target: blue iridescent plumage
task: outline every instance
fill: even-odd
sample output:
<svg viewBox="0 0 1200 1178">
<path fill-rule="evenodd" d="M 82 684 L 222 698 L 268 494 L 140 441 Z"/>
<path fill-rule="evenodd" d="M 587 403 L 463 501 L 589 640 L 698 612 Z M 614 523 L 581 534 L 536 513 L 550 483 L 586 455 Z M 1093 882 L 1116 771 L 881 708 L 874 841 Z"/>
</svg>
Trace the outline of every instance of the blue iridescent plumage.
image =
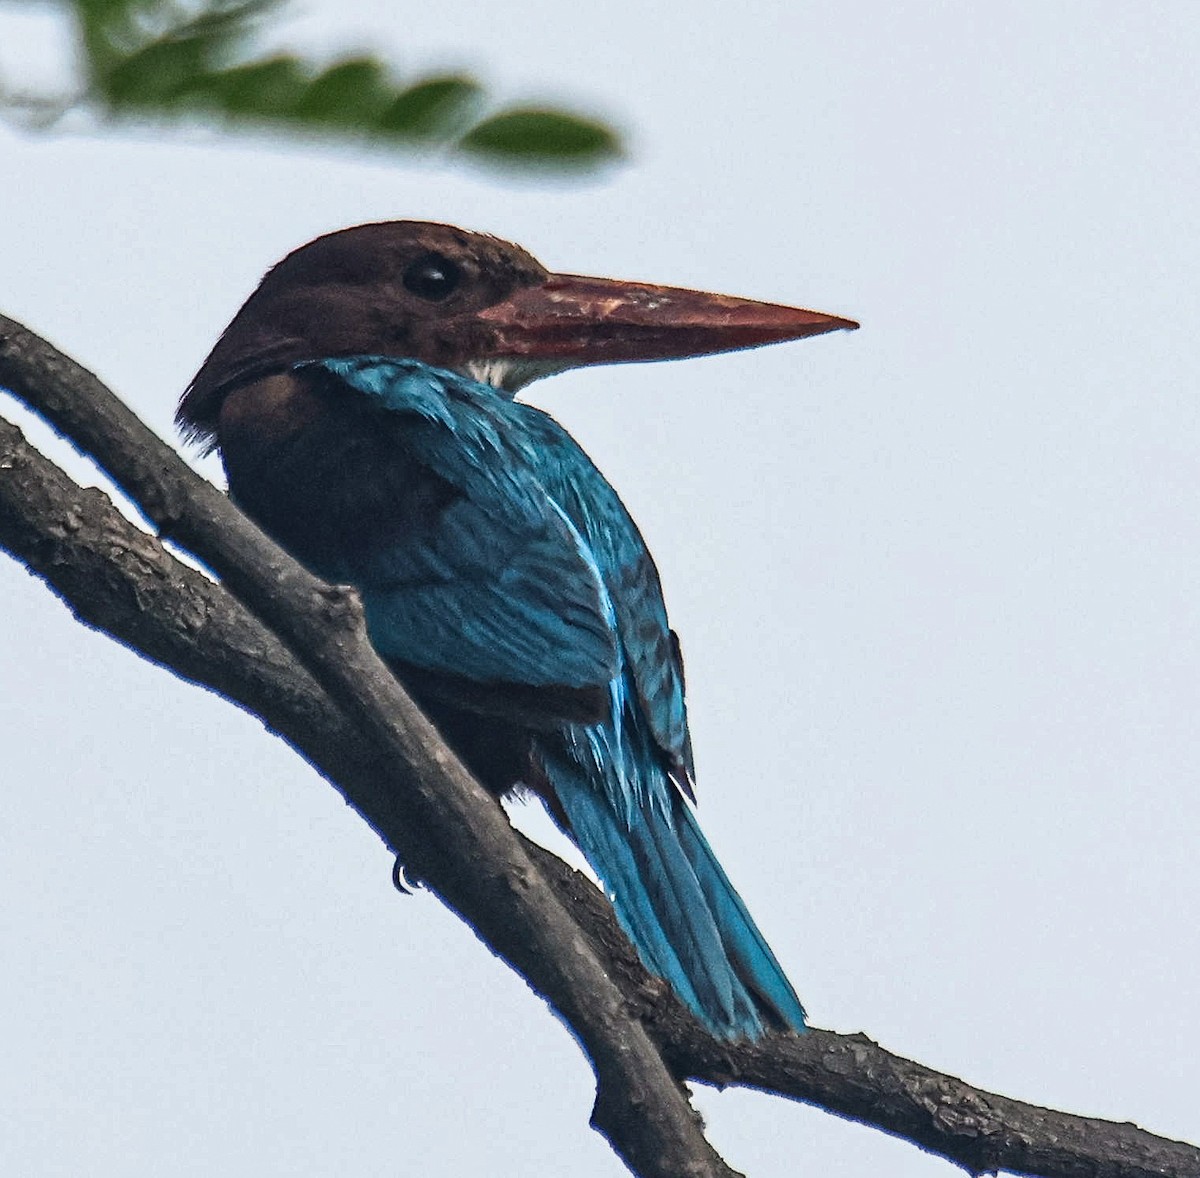
<svg viewBox="0 0 1200 1178">
<path fill-rule="evenodd" d="M 579 685 L 609 683 L 610 713 L 598 723 L 568 725 L 532 736 L 533 749 L 577 842 L 612 897 L 621 922 L 649 969 L 666 979 L 692 1011 L 718 1035 L 754 1037 L 763 1028 L 755 993 L 792 1029 L 803 1027 L 803 1011 L 778 964 L 713 855 L 681 791 L 690 791 L 692 770 L 681 671 L 655 569 L 640 534 L 615 492 L 571 437 L 546 413 L 460 375 L 409 360 L 354 356 L 312 363 L 407 422 L 415 455 L 463 494 L 429 543 L 415 546 L 407 536 L 353 559 L 334 553 L 321 574 L 360 587 L 372 640 L 381 653 L 403 663 L 470 678 Z"/>
</svg>

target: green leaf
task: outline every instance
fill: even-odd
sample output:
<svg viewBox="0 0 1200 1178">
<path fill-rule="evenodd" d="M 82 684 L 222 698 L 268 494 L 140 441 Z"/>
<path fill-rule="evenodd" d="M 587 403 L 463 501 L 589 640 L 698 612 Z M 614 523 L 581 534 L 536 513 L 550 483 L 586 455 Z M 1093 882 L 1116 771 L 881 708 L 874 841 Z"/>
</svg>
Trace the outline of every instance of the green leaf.
<svg viewBox="0 0 1200 1178">
<path fill-rule="evenodd" d="M 484 98 L 482 87 L 472 79 L 461 74 L 427 79 L 402 90 L 381 114 L 377 122 L 377 129 L 385 134 L 414 139 L 445 139 L 467 125 Z"/>
<path fill-rule="evenodd" d="M 530 168 L 591 167 L 620 154 L 616 133 L 596 120 L 546 107 L 512 108 L 479 120 L 485 100 L 484 89 L 470 76 L 445 73 L 398 86 L 386 62 L 370 56 L 354 57 L 320 69 L 289 53 L 256 59 L 250 55 L 265 16 L 287 0 L 59 0 L 75 16 L 88 82 L 87 100 L 100 115 L 145 118 L 164 122 L 204 119 L 279 128 L 365 144 L 445 144 L 457 152 L 496 165 Z"/>
<path fill-rule="evenodd" d="M 180 101 L 193 108 L 207 110 L 243 121 L 287 118 L 309 85 L 309 78 L 303 63 L 298 58 L 282 55 L 198 76 L 191 80 Z"/>
<path fill-rule="evenodd" d="M 373 58 L 357 58 L 338 63 L 318 75 L 300 95 L 290 114 L 295 121 L 318 126 L 340 126 L 365 131 L 374 125 L 391 100 L 392 88 L 389 84 L 385 67 Z"/>
<path fill-rule="evenodd" d="M 73 0 L 71 6 L 74 10 L 84 54 L 86 73 L 93 82 L 97 81 L 123 57 L 146 40 L 146 34 L 138 31 L 138 13 L 145 8 L 143 0 Z"/>
<path fill-rule="evenodd" d="M 170 95 L 177 79 L 201 73 L 237 59 L 267 12 L 279 6 L 282 0 L 212 0 L 188 6 L 156 0 L 74 0 L 89 79 L 100 94 Z M 130 80 L 143 71 L 152 76 L 144 80 Z"/>
<path fill-rule="evenodd" d="M 459 141 L 459 149 L 496 163 L 592 165 L 620 154 L 619 141 L 611 129 L 598 121 L 545 108 L 525 107 L 503 111 L 481 122 Z"/>
<path fill-rule="evenodd" d="M 169 104 L 187 89 L 192 79 L 205 72 L 211 58 L 211 48 L 203 38 L 189 38 L 155 42 L 128 56 L 110 68 L 97 82 L 107 102 L 115 107 Z"/>
</svg>

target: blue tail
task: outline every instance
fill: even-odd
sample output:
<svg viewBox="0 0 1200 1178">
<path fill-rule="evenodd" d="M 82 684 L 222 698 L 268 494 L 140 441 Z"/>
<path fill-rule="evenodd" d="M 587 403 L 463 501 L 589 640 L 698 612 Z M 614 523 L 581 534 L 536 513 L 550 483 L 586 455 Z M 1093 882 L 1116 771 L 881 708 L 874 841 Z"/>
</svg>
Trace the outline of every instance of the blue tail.
<svg viewBox="0 0 1200 1178">
<path fill-rule="evenodd" d="M 620 922 L 648 969 L 668 982 L 697 1018 L 717 1037 L 756 1039 L 769 1024 L 800 1032 L 805 1026 L 805 1012 L 780 966 L 709 847 L 690 808 L 653 755 L 635 758 L 627 742 L 631 734 L 607 724 L 568 730 L 566 748 L 539 744 L 543 763 L 569 825 L 569 832 L 605 886 Z"/>
</svg>

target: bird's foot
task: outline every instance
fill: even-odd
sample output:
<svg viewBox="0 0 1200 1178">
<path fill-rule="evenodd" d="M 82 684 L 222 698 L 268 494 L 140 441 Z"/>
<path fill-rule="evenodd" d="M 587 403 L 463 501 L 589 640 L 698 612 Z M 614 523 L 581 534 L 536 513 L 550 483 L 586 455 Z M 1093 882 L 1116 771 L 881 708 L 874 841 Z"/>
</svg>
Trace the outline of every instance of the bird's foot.
<svg viewBox="0 0 1200 1178">
<path fill-rule="evenodd" d="M 392 883 L 397 891 L 405 895 L 411 895 L 414 891 L 424 887 L 423 881 L 418 877 L 397 857 L 392 870 Z"/>
</svg>

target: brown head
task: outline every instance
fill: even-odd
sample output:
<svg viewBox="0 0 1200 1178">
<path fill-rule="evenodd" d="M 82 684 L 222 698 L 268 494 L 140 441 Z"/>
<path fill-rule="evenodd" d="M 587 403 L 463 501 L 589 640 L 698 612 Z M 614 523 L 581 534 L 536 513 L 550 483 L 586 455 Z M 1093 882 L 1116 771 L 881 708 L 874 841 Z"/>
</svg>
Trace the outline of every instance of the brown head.
<svg viewBox="0 0 1200 1178">
<path fill-rule="evenodd" d="M 859 326 L 852 321 L 823 313 L 676 288 L 551 273 L 522 248 L 492 237 L 437 223 L 398 221 L 362 225 L 325 235 L 294 251 L 269 271 L 221 337 L 182 398 L 176 419 L 191 437 L 212 442 L 224 396 L 233 389 L 308 360 L 363 354 L 409 358 L 461 372 L 513 392 L 538 376 L 581 365 L 678 358 L 756 346 Z"/>
</svg>

